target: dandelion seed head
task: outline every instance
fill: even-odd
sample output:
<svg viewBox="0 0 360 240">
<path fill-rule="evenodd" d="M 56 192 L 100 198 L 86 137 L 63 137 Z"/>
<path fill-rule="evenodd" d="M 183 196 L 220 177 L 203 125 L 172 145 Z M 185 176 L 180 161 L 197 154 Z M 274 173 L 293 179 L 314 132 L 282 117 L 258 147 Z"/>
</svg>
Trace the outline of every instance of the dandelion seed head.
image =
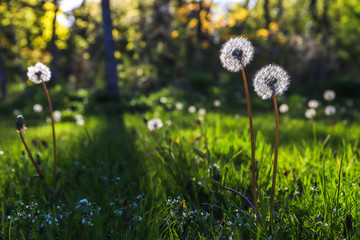
<svg viewBox="0 0 360 240">
<path fill-rule="evenodd" d="M 335 99 L 336 95 L 335 91 L 331 90 L 326 90 L 323 94 L 323 96 L 324 100 L 329 101 L 333 101 Z"/>
<path fill-rule="evenodd" d="M 274 95 L 283 95 L 288 88 L 290 84 L 290 76 L 283 68 L 279 66 L 274 64 L 270 64 L 260 69 L 256 74 L 253 80 L 254 89 L 258 96 L 265 100 L 270 98 Z"/>
<path fill-rule="evenodd" d="M 32 66 L 28 67 L 28 70 L 27 75 L 30 81 L 34 82 L 32 83 L 38 84 L 44 82 L 49 81 L 51 77 L 51 72 L 49 68 L 45 65 L 39 62 Z"/>
<path fill-rule="evenodd" d="M 215 107 L 220 107 L 221 103 L 221 101 L 219 100 L 215 100 L 213 104 L 214 104 Z"/>
<path fill-rule="evenodd" d="M 206 114 L 206 110 L 204 108 L 200 108 L 198 111 L 198 114 L 202 116 L 204 116 Z"/>
<path fill-rule="evenodd" d="M 147 126 L 150 131 L 154 131 L 163 127 L 163 123 L 161 119 L 157 118 L 153 118 L 155 119 L 152 119 L 147 122 Z"/>
<path fill-rule="evenodd" d="M 34 112 L 39 113 L 43 111 L 43 109 L 42 105 L 38 104 L 35 104 L 33 107 Z"/>
<path fill-rule="evenodd" d="M 62 121 L 61 120 L 62 115 L 60 111 L 56 110 L 53 112 L 54 121 L 58 122 Z"/>
<path fill-rule="evenodd" d="M 181 102 L 177 102 L 175 106 L 177 110 L 182 110 L 183 108 L 183 104 Z"/>
<path fill-rule="evenodd" d="M 188 111 L 191 113 L 195 113 L 196 111 L 196 107 L 192 105 L 190 107 L 189 105 Z"/>
<path fill-rule="evenodd" d="M 308 102 L 308 107 L 313 109 L 317 109 L 319 107 L 320 103 L 316 100 L 313 99 Z"/>
<path fill-rule="evenodd" d="M 220 51 L 220 59 L 223 67 L 231 72 L 237 72 L 244 68 L 244 67 L 250 63 L 253 58 L 254 52 L 254 48 L 249 40 L 245 38 L 241 37 L 235 37 L 237 38 L 232 38 L 225 43 L 223 45 Z"/>
<path fill-rule="evenodd" d="M 279 111 L 282 113 L 287 113 L 289 110 L 289 106 L 286 104 L 281 104 L 279 108 Z"/>
<path fill-rule="evenodd" d="M 305 112 L 305 117 L 309 119 L 313 119 L 316 115 L 316 110 L 314 109 L 307 109 Z"/>
<path fill-rule="evenodd" d="M 335 114 L 336 114 L 336 110 L 335 106 L 331 105 L 329 105 L 325 107 L 325 115 L 327 116 L 331 116 Z"/>
</svg>

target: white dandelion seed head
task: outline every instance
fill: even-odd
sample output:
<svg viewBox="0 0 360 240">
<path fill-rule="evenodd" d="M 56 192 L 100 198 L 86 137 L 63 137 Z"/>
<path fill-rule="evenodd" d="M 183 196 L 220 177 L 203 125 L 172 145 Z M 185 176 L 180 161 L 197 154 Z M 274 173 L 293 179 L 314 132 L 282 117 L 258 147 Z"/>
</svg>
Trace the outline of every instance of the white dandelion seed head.
<svg viewBox="0 0 360 240">
<path fill-rule="evenodd" d="M 161 103 L 164 104 L 167 102 L 167 98 L 165 97 L 161 97 L 160 100 Z"/>
<path fill-rule="evenodd" d="M 320 103 L 316 100 L 313 99 L 308 102 L 308 107 L 313 109 L 317 109 L 320 105 Z"/>
<path fill-rule="evenodd" d="M 49 68 L 45 65 L 39 62 L 32 66 L 28 67 L 28 70 L 27 75 L 30 81 L 31 81 L 36 84 L 40 84 L 38 83 L 49 81 L 51 77 L 51 72 Z"/>
<path fill-rule="evenodd" d="M 254 89 L 258 96 L 265 100 L 270 98 L 274 95 L 283 95 L 288 88 L 290 84 L 290 76 L 283 68 L 279 66 L 274 64 L 270 64 L 260 69 L 255 75 L 253 81 Z"/>
<path fill-rule="evenodd" d="M 182 110 L 183 108 L 183 104 L 181 102 L 177 102 L 175 106 L 177 110 Z"/>
<path fill-rule="evenodd" d="M 189 105 L 188 111 L 191 113 L 195 113 L 196 111 L 197 110 L 195 106 L 191 105 L 190 107 Z"/>
<path fill-rule="evenodd" d="M 166 120 L 166 122 L 165 122 L 167 126 L 172 126 L 172 121 L 170 120 Z"/>
<path fill-rule="evenodd" d="M 33 107 L 34 112 L 39 113 L 43 111 L 43 109 L 42 105 L 38 104 L 35 104 Z"/>
<path fill-rule="evenodd" d="M 331 105 L 329 105 L 325 107 L 325 115 L 327 116 L 331 116 L 335 114 L 336 114 L 336 110 L 335 106 Z"/>
<path fill-rule="evenodd" d="M 215 100 L 213 103 L 215 107 L 220 107 L 221 103 L 221 101 L 219 100 Z"/>
<path fill-rule="evenodd" d="M 324 100 L 329 101 L 333 101 L 335 99 L 336 95 L 335 91 L 331 90 L 326 90 L 323 94 L 323 96 Z"/>
<path fill-rule="evenodd" d="M 4 151 L 1 150 L 0 153 L 0 155 L 4 155 Z"/>
<path fill-rule="evenodd" d="M 204 116 L 206 114 L 206 110 L 204 108 L 200 108 L 198 111 L 198 113 L 200 116 Z"/>
<path fill-rule="evenodd" d="M 155 119 L 152 119 L 147 122 L 147 126 L 150 131 L 154 131 L 163 127 L 163 123 L 161 119 L 157 118 L 153 118 Z"/>
<path fill-rule="evenodd" d="M 241 117 L 240 116 L 239 114 L 235 114 L 234 117 L 235 120 L 237 120 Z"/>
<path fill-rule="evenodd" d="M 314 109 L 307 109 L 305 112 L 305 117 L 309 119 L 313 119 L 316 115 L 316 110 Z"/>
<path fill-rule="evenodd" d="M 289 110 L 289 106 L 286 104 L 281 104 L 279 108 L 279 111 L 282 113 L 287 113 Z"/>
<path fill-rule="evenodd" d="M 62 115 L 60 111 L 56 110 L 53 112 L 54 121 L 55 119 L 56 122 L 60 122 L 61 121 L 61 117 Z"/>
<path fill-rule="evenodd" d="M 252 44 L 248 39 L 241 37 L 235 37 L 237 38 L 232 38 L 225 43 L 223 45 L 220 51 L 220 59 L 223 67 L 231 72 L 237 72 L 244 68 L 244 67 L 250 63 L 253 58 L 254 52 L 254 48 Z"/>
</svg>

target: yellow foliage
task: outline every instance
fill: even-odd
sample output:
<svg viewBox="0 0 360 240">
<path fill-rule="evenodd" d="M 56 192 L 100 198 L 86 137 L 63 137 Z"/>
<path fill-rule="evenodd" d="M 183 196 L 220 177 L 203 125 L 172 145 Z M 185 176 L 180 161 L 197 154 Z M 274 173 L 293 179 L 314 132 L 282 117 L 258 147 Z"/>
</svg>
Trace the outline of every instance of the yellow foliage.
<svg viewBox="0 0 360 240">
<path fill-rule="evenodd" d="M 3 20 L 2 18 L 1 24 L 2 26 L 6 26 L 10 25 L 11 21 L 10 23 L 10 19 L 6 18 L 4 18 Z"/>
<path fill-rule="evenodd" d="M 55 33 L 56 33 L 58 39 L 61 40 L 67 40 L 69 37 L 70 36 L 69 29 L 61 24 L 57 22 L 56 25 Z"/>
<path fill-rule="evenodd" d="M 67 45 L 65 41 L 61 40 L 56 40 L 55 43 L 57 47 L 57 48 L 61 50 L 62 49 L 66 49 L 67 47 Z"/>
<path fill-rule="evenodd" d="M 208 48 L 210 44 L 209 41 L 203 41 L 201 42 L 201 46 L 203 49 L 207 49 Z"/>
<path fill-rule="evenodd" d="M 227 25 L 228 25 L 229 28 L 231 28 L 235 26 L 236 22 L 237 21 L 233 18 L 229 18 L 228 21 Z"/>
<path fill-rule="evenodd" d="M 0 5 L 0 13 L 2 13 L 6 11 L 6 5 L 7 4 L 3 3 L 1 4 Z"/>
<path fill-rule="evenodd" d="M 196 10 L 194 11 L 198 11 L 200 8 L 199 4 L 195 3 L 192 3 L 188 4 L 186 8 L 188 11 L 188 12 L 192 11 Z"/>
<path fill-rule="evenodd" d="M 275 32 L 277 32 L 279 29 L 278 23 L 273 21 L 273 22 L 270 23 L 269 26 L 270 31 Z"/>
<path fill-rule="evenodd" d="M 56 5 L 51 2 L 46 2 L 45 4 L 44 2 L 43 9 L 46 11 L 51 11 L 55 12 L 56 8 Z"/>
<path fill-rule="evenodd" d="M 177 30 L 173 30 L 171 33 L 171 37 L 174 39 L 178 37 L 179 36 L 179 32 Z"/>
<path fill-rule="evenodd" d="M 198 20 L 194 18 L 195 19 L 193 19 L 188 23 L 188 27 L 191 28 L 195 28 L 197 26 L 198 22 Z"/>
<path fill-rule="evenodd" d="M 126 46 L 126 50 L 130 51 L 134 49 L 135 46 L 133 42 L 129 42 Z"/>
<path fill-rule="evenodd" d="M 133 55 L 133 59 L 135 59 L 135 60 L 139 58 L 139 54 L 138 53 L 134 53 Z"/>
<path fill-rule="evenodd" d="M 86 21 L 84 21 L 80 19 L 76 19 L 76 22 L 75 22 L 77 26 L 81 27 L 82 28 L 86 28 L 88 26 L 88 22 Z"/>
<path fill-rule="evenodd" d="M 47 44 L 46 40 L 45 42 L 42 36 L 38 36 L 32 41 L 32 45 L 33 45 L 35 49 L 45 49 L 47 45 Z"/>
<path fill-rule="evenodd" d="M 118 39 L 120 35 L 119 31 L 117 29 L 113 29 L 112 32 L 113 37 L 114 39 Z"/>
<path fill-rule="evenodd" d="M 269 30 L 268 30 L 264 28 L 260 28 L 262 29 L 258 29 L 256 32 L 256 35 L 260 37 L 265 37 L 266 39 L 269 35 Z"/>
<path fill-rule="evenodd" d="M 121 52 L 117 50 L 117 51 L 114 52 L 114 56 L 116 59 L 120 59 L 121 57 Z"/>
<path fill-rule="evenodd" d="M 84 57 L 82 58 L 86 60 L 90 58 L 90 54 L 87 52 L 85 52 L 82 57 Z"/>
<path fill-rule="evenodd" d="M 144 41 L 140 41 L 139 45 L 142 49 L 143 48 L 146 46 L 146 42 Z"/>
</svg>

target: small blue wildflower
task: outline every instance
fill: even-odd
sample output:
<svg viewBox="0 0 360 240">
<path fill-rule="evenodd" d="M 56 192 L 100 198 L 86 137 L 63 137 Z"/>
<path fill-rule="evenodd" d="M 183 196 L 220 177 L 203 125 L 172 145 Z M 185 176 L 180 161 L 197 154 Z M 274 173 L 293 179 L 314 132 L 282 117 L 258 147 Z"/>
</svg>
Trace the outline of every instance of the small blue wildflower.
<svg viewBox="0 0 360 240">
<path fill-rule="evenodd" d="M 137 199 L 142 199 L 143 198 L 143 194 L 142 196 L 141 194 L 137 196 Z"/>
</svg>

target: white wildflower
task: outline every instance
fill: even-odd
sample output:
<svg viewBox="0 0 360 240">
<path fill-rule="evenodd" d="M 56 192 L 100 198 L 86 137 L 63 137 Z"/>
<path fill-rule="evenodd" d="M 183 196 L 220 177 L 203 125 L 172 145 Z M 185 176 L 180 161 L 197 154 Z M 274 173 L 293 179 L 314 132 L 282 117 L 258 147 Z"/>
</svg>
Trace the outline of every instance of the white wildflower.
<svg viewBox="0 0 360 240">
<path fill-rule="evenodd" d="M 61 117 L 62 115 L 60 111 L 56 110 L 53 112 L 54 121 L 59 122 L 61 121 Z"/>
<path fill-rule="evenodd" d="M 183 104 L 181 102 L 177 102 L 175 106 L 177 110 L 182 110 L 183 108 Z"/>
<path fill-rule="evenodd" d="M 206 114 L 206 110 L 204 108 L 200 108 L 198 111 L 198 114 L 202 116 L 204 116 Z"/>
<path fill-rule="evenodd" d="M 335 114 L 336 112 L 336 110 L 335 106 L 331 105 L 329 105 L 325 107 L 325 115 L 327 116 L 331 116 Z"/>
<path fill-rule="evenodd" d="M 319 106 L 320 105 L 318 101 L 313 99 L 308 102 L 308 107 L 313 109 L 317 109 Z"/>
<path fill-rule="evenodd" d="M 323 98 L 327 101 L 333 101 L 335 99 L 336 95 L 335 91 L 331 90 L 326 90 L 323 94 Z"/>
<path fill-rule="evenodd" d="M 281 104 L 279 107 L 279 111 L 282 113 L 287 113 L 289 110 L 289 106 L 286 104 Z"/>
<path fill-rule="evenodd" d="M 33 107 L 34 112 L 39 113 L 43 111 L 43 109 L 42 105 L 38 104 L 35 104 Z"/>
<path fill-rule="evenodd" d="M 241 37 L 235 37 L 237 38 L 232 38 L 225 43 L 222 47 L 220 51 L 220 59 L 223 67 L 231 72 L 237 72 L 244 68 L 244 67 L 250 63 L 253 58 L 254 52 L 254 48 L 251 43 L 250 41 L 245 38 Z"/>
<path fill-rule="evenodd" d="M 161 97 L 160 100 L 161 103 L 164 104 L 167 102 L 167 98 L 165 97 Z"/>
<path fill-rule="evenodd" d="M 253 81 L 254 89 L 258 96 L 265 100 L 270 98 L 274 95 L 283 95 L 288 88 L 290 84 L 290 77 L 286 71 L 281 67 L 277 65 L 271 64 L 264 67 L 257 72 L 255 76 Z"/>
<path fill-rule="evenodd" d="M 192 105 L 190 107 L 189 105 L 188 111 L 191 113 L 195 113 L 196 111 L 196 107 Z"/>
<path fill-rule="evenodd" d="M 163 127 L 163 123 L 161 119 L 157 118 L 153 118 L 155 119 L 152 119 L 147 122 L 147 126 L 150 131 L 153 131 L 159 129 Z"/>
<path fill-rule="evenodd" d="M 307 109 L 305 113 L 305 117 L 309 119 L 313 119 L 316 115 L 316 110 L 314 109 Z"/>
<path fill-rule="evenodd" d="M 221 103 L 221 101 L 219 100 L 215 100 L 213 104 L 214 104 L 215 107 L 220 107 Z"/>
<path fill-rule="evenodd" d="M 45 65 L 39 62 L 32 66 L 28 67 L 28 70 L 27 75 L 30 81 L 34 82 L 32 83 L 38 84 L 44 82 L 49 81 L 51 77 L 51 72 L 49 68 Z"/>
</svg>

